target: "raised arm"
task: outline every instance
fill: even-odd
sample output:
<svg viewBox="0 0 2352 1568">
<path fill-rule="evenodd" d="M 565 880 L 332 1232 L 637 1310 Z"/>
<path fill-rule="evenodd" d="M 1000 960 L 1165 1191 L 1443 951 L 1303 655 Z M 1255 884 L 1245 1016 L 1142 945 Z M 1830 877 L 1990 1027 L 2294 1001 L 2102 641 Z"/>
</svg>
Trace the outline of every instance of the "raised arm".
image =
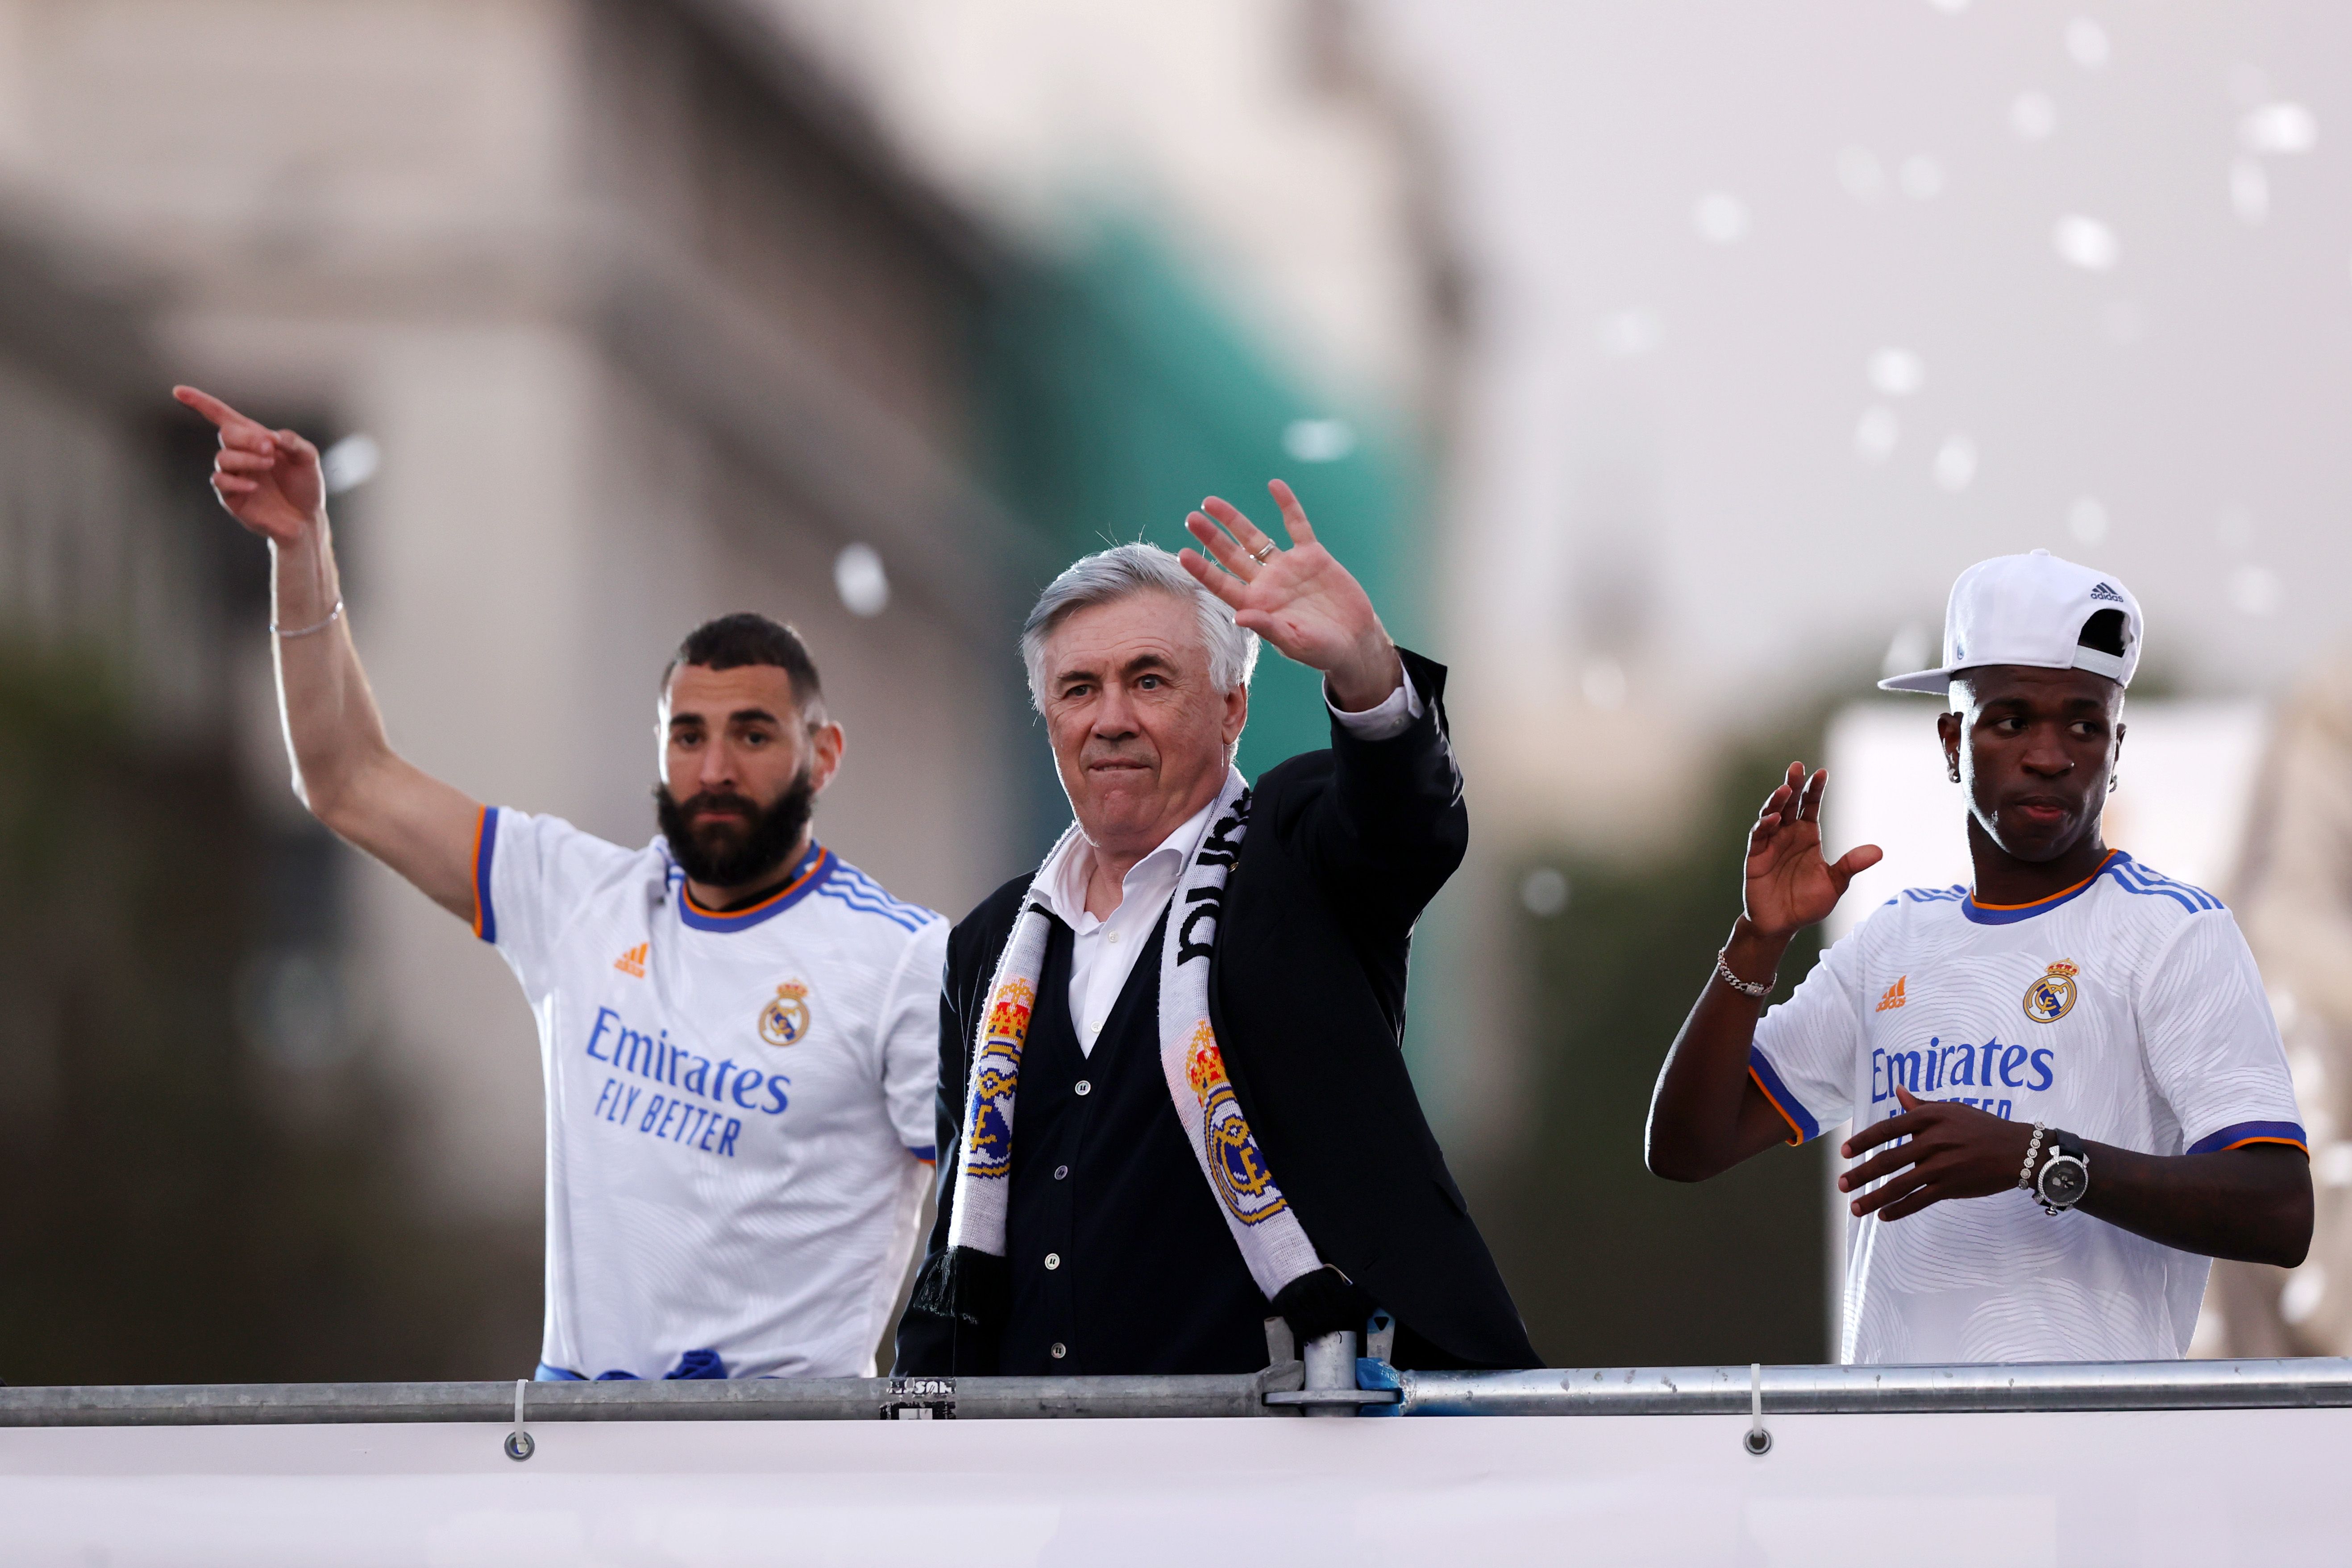
<svg viewBox="0 0 2352 1568">
<path fill-rule="evenodd" d="M 211 482 L 226 510 L 269 545 L 272 562 L 273 642 L 281 713 L 297 796 L 332 831 L 385 863 L 450 912 L 470 921 L 476 918 L 473 857 L 481 806 L 461 792 L 423 773 L 393 752 L 352 643 L 332 548 L 319 455 L 314 446 L 291 429 L 272 431 L 195 387 L 178 386 L 173 396 L 217 426 L 221 442 Z"/>
<path fill-rule="evenodd" d="M 1459 865 L 1468 838 L 1461 778 L 1442 715 L 1444 668 L 1395 647 L 1361 585 L 1318 539 L 1295 493 L 1278 479 L 1269 485 L 1293 546 L 1284 551 L 1230 503 L 1213 498 L 1187 520 L 1191 531 L 1223 568 L 1191 550 L 1180 557 L 1192 575 L 1234 607 L 1238 624 L 1259 634 L 1285 657 L 1324 673 L 1326 696 L 1340 714 L 1332 724 L 1333 784 L 1291 829 L 1318 878 L 1348 911 L 1410 924 Z"/>
<path fill-rule="evenodd" d="M 1675 1180 L 1696 1181 L 1710 1177 L 1787 1139 L 1788 1125 L 1749 1076 L 1748 1058 L 1763 999 L 1739 992 L 1713 973 L 1670 1050 L 1654 1090 L 1647 1136 L 1647 1163 L 1654 1173 Z M 1792 763 L 1785 779 L 1767 800 L 1750 834 L 1744 867 L 1744 906 L 1718 963 L 1745 984 L 1764 984 L 1773 976 L 1797 932 L 1826 918 L 1853 877 L 1883 858 L 1876 846 L 1859 846 L 1832 864 L 1823 857 L 1818 819 L 1827 775 Z"/>
</svg>

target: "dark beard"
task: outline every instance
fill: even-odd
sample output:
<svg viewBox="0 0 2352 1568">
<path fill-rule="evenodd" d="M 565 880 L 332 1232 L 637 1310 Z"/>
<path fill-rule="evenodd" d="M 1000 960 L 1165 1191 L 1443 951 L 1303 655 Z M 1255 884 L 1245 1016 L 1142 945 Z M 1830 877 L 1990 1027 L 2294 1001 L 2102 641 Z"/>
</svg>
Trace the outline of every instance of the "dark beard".
<svg viewBox="0 0 2352 1568">
<path fill-rule="evenodd" d="M 748 797 L 730 792 L 699 794 L 680 805 L 664 784 L 655 786 L 658 824 L 675 860 L 690 880 L 714 889 L 748 889 L 778 871 L 798 845 L 812 817 L 815 792 L 810 770 L 804 767 L 774 804 L 762 812 Z M 750 820 L 748 833 L 733 822 L 692 824 L 695 814 L 719 805 L 732 807 Z"/>
</svg>

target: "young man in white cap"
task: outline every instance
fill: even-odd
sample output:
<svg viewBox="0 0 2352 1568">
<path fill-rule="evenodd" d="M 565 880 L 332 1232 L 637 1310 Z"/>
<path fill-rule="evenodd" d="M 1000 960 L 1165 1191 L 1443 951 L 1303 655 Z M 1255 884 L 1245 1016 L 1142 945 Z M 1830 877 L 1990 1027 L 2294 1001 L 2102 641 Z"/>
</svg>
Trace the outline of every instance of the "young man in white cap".
<svg viewBox="0 0 2352 1568">
<path fill-rule="evenodd" d="M 2231 916 L 2210 894 L 2165 878 L 2103 843 L 2100 816 L 2126 730 L 2117 718 L 2141 649 L 2140 609 L 2115 578 L 2039 552 L 1979 563 L 1953 586 L 1940 668 L 1881 682 L 1888 689 L 1949 694 L 1937 725 L 1950 776 L 1966 793 L 1974 887 L 1904 890 L 1830 950 L 1786 1003 L 1758 1017 L 1791 937 L 1829 914 L 1853 877 L 1882 858 L 1873 845 L 1825 860 L 1818 822 L 1826 775 L 1793 763 L 1749 835 L 1743 911 L 1660 1075 L 1649 1126 L 1649 1167 L 1670 1179 L 1701 1181 L 1780 1142 L 1801 1142 L 1851 1118 L 1864 1129 L 1842 1145 L 1851 1219 L 1840 1360 L 1853 1363 L 2173 1359 L 2186 1353 L 2212 1257 L 2296 1265 L 2311 1239 L 2313 1204 L 2305 1133 L 2261 978 Z"/>
</svg>

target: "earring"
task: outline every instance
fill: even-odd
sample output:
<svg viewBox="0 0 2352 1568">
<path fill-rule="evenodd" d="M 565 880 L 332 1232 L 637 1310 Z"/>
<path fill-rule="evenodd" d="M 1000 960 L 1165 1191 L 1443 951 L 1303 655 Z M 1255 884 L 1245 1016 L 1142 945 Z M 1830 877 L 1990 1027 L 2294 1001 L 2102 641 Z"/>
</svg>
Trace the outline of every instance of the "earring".
<svg viewBox="0 0 2352 1568">
<path fill-rule="evenodd" d="M 2113 794 L 2120 784 L 2119 774 L 2111 774 L 2110 780 L 2106 793 Z"/>
<path fill-rule="evenodd" d="M 1950 782 L 1957 784 L 1960 782 L 1960 771 L 1956 762 L 1949 764 L 1948 772 Z"/>
</svg>

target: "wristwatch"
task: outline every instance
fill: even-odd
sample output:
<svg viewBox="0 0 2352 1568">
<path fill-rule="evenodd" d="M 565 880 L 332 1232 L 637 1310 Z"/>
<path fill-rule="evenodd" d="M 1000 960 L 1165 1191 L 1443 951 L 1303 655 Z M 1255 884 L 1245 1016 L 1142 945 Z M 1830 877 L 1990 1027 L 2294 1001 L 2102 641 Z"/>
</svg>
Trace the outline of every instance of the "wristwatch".
<svg viewBox="0 0 2352 1568">
<path fill-rule="evenodd" d="M 2048 1151 L 2035 1177 L 2032 1191 L 2048 1215 L 2055 1216 L 2077 1205 L 2087 1194 L 2090 1179 L 2088 1152 L 2082 1141 L 2061 1130 L 2052 1129 L 2048 1136 Z"/>
</svg>

